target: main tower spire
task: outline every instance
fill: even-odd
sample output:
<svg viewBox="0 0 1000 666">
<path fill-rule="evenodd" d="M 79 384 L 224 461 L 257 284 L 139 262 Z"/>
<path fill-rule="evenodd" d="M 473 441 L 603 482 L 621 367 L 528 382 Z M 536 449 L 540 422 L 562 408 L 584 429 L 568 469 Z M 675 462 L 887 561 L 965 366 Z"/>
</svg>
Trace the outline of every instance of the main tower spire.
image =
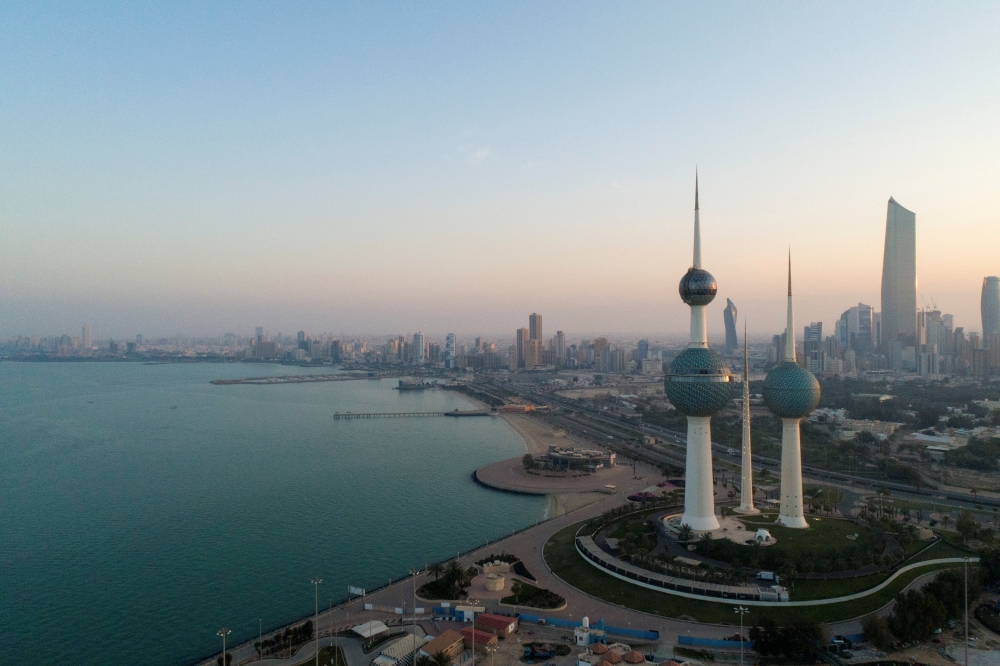
<svg viewBox="0 0 1000 666">
<path fill-rule="evenodd" d="M 698 531 L 708 531 L 720 528 L 714 507 L 715 488 L 713 475 L 710 424 L 711 416 L 726 406 L 731 396 L 732 388 L 730 371 L 723 359 L 708 347 L 705 307 L 715 298 L 718 289 L 715 278 L 701 265 L 700 210 L 697 177 L 696 173 L 695 210 L 693 265 L 680 280 L 679 291 L 682 299 L 691 309 L 689 347 L 675 358 L 665 378 L 665 393 L 676 409 L 688 418 L 685 484 L 685 507 L 681 522 Z"/>
</svg>

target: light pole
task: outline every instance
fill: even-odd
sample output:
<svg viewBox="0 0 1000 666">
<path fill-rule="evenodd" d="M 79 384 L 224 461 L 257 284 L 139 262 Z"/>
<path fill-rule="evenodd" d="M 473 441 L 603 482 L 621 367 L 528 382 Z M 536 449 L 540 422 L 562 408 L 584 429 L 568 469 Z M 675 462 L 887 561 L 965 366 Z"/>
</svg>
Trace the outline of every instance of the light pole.
<svg viewBox="0 0 1000 666">
<path fill-rule="evenodd" d="M 322 583 L 322 579 L 318 577 L 314 577 L 311 582 L 314 586 L 315 596 L 315 615 L 314 628 L 316 640 L 316 666 L 319 666 L 319 634 L 318 611 L 318 585 Z"/>
<path fill-rule="evenodd" d="M 223 627 L 217 633 L 218 636 L 222 637 L 223 648 L 222 655 L 222 666 L 227 666 L 226 653 L 226 636 L 232 632 L 228 629 Z"/>
<path fill-rule="evenodd" d="M 968 611 L 968 566 L 969 558 L 965 557 L 964 560 L 964 584 L 965 588 L 964 593 L 964 600 L 965 611 L 964 615 L 965 625 L 965 666 L 968 666 L 968 658 L 969 654 L 968 650 L 969 646 Z"/>
<path fill-rule="evenodd" d="M 413 597 L 412 596 L 413 610 L 413 633 L 412 642 L 413 648 L 412 652 L 413 654 L 411 666 L 415 666 L 416 662 L 416 653 L 417 649 L 416 638 L 416 623 L 415 586 L 416 578 L 420 571 L 415 569 L 411 569 L 410 573 L 412 577 Z"/>
<path fill-rule="evenodd" d="M 740 632 L 739 636 L 740 644 L 740 666 L 743 666 L 744 662 L 743 629 L 743 617 L 749 610 L 745 607 L 739 606 L 733 609 L 740 617 Z"/>
<path fill-rule="evenodd" d="M 491 659 L 490 666 L 494 666 L 494 656 L 495 652 L 499 649 L 499 644 L 489 644 L 485 647 L 488 653 L 489 651 Z"/>
<path fill-rule="evenodd" d="M 471 637 L 472 635 L 472 645 L 471 666 L 475 666 L 475 606 L 480 600 L 469 598 L 468 601 L 470 605 L 472 618 Z"/>
<path fill-rule="evenodd" d="M 262 633 L 262 620 L 263 619 L 259 618 L 259 636 L 258 647 L 260 658 L 261 660 L 263 657 Z"/>
</svg>

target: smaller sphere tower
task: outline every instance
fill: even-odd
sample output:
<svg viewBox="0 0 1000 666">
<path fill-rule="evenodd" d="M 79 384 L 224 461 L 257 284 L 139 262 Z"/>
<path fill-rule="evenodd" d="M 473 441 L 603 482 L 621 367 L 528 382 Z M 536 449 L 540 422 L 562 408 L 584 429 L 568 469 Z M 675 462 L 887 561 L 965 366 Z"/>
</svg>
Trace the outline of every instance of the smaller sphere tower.
<svg viewBox="0 0 1000 666">
<path fill-rule="evenodd" d="M 783 421 L 780 504 L 778 523 L 786 527 L 805 528 L 809 526 L 804 517 L 802 491 L 800 430 L 800 421 L 811 413 L 817 406 L 820 398 L 820 389 L 818 381 L 812 373 L 796 363 L 792 300 L 790 255 L 789 254 L 786 337 L 784 361 L 770 371 L 765 379 L 762 394 L 768 409 Z"/>
<path fill-rule="evenodd" d="M 701 255 L 698 187 L 696 173 L 695 219 L 693 265 L 681 279 L 679 289 L 681 299 L 691 307 L 689 347 L 673 360 L 665 377 L 665 393 L 675 408 L 687 417 L 687 437 L 685 483 L 685 507 L 681 522 L 696 531 L 711 531 L 720 527 L 714 508 L 714 492 L 710 423 L 711 416 L 725 407 L 731 398 L 732 388 L 730 371 L 722 357 L 708 347 L 706 307 L 716 296 L 717 284 L 713 276 L 701 267 Z"/>
</svg>

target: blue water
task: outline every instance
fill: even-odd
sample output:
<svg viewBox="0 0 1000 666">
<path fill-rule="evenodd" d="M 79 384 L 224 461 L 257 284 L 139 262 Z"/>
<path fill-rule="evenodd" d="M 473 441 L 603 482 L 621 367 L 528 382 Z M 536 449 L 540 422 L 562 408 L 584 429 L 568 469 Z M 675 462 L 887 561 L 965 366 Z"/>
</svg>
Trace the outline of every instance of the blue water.
<svg viewBox="0 0 1000 666">
<path fill-rule="evenodd" d="M 343 598 L 348 584 L 372 588 L 393 577 L 539 520 L 546 500 L 493 492 L 473 484 L 469 475 L 477 466 L 523 453 L 523 443 L 501 420 L 492 418 L 432 418 L 333 420 L 333 412 L 468 410 L 464 398 L 446 391 L 398 392 L 394 380 L 266 386 L 208 384 L 215 378 L 310 372 L 299 368 L 232 364 L 145 365 L 137 363 L 0 363 L 0 631 L 4 664 L 187 664 L 218 649 L 216 631 L 222 625 L 232 629 L 231 643 L 256 636 L 260 617 L 266 630 L 311 613 L 314 604 L 311 577 L 322 575 L 321 600 Z"/>
</svg>

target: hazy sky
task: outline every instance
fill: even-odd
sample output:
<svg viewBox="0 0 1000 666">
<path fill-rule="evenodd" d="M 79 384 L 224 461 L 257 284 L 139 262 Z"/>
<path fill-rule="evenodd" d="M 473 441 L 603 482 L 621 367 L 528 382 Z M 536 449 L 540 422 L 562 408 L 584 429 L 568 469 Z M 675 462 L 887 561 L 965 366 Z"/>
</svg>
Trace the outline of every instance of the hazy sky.
<svg viewBox="0 0 1000 666">
<path fill-rule="evenodd" d="M 358 3 L 5 3 L 0 4 L 0 335 L 77 333 L 86 320 L 98 335 L 249 332 L 257 323 L 275 331 L 511 333 L 533 311 L 544 313 L 546 332 L 673 332 L 688 328 L 676 285 L 690 263 L 694 168 L 700 169 L 705 266 L 719 279 L 720 293 L 710 312 L 710 331 L 720 335 L 726 296 L 733 299 L 755 333 L 772 333 L 783 328 L 785 255 L 792 248 L 798 327 L 816 319 L 828 325 L 860 300 L 878 307 L 886 205 L 890 195 L 917 214 L 919 291 L 969 329 L 978 330 L 982 276 L 1000 274 L 1000 6 L 995 3 Z"/>
</svg>

